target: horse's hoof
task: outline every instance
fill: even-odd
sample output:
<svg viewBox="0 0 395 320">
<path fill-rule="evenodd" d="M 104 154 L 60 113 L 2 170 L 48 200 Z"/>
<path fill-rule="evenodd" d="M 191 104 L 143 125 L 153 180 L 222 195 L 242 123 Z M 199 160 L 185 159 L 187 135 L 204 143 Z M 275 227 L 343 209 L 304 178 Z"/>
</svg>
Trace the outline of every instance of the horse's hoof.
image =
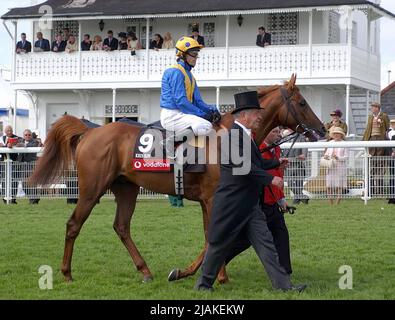
<svg viewBox="0 0 395 320">
<path fill-rule="evenodd" d="M 174 269 L 169 273 L 168 277 L 168 281 L 175 281 L 179 279 L 179 275 L 180 271 L 179 269 Z"/>
<path fill-rule="evenodd" d="M 141 282 L 146 283 L 148 283 L 152 281 L 153 281 L 153 279 L 152 275 L 146 275 L 143 277 L 143 281 Z"/>
</svg>

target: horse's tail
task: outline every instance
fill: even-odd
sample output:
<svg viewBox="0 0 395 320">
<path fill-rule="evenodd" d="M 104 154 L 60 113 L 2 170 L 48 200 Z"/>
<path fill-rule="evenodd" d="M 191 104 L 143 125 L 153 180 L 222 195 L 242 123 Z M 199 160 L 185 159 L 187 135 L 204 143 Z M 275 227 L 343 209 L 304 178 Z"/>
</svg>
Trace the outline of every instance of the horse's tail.
<svg viewBox="0 0 395 320">
<path fill-rule="evenodd" d="M 45 141 L 44 147 L 45 147 L 43 156 L 38 159 L 35 170 L 29 179 L 29 184 L 39 184 L 44 185 L 54 181 L 56 178 L 60 177 L 63 171 L 69 169 L 70 166 L 75 157 L 75 151 L 82 135 L 90 129 L 85 124 L 76 117 L 65 115 L 56 122 L 52 126 Z"/>
</svg>

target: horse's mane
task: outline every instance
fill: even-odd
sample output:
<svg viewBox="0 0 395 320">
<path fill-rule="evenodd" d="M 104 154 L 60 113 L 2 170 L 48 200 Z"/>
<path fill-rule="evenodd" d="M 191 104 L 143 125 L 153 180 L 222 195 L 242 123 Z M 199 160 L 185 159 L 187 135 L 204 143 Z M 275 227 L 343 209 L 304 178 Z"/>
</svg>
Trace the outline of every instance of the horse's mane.
<svg viewBox="0 0 395 320">
<path fill-rule="evenodd" d="M 258 88 L 257 93 L 258 91 L 258 98 L 261 99 L 267 95 L 280 88 L 281 87 L 288 87 L 289 83 L 289 81 L 284 81 L 283 85 L 275 85 L 267 87 L 262 87 Z M 299 89 L 295 86 L 293 90 L 297 90 Z"/>
<path fill-rule="evenodd" d="M 274 86 L 266 87 L 262 87 L 258 88 L 257 93 L 258 91 L 258 98 L 260 99 L 272 92 L 280 88 L 283 85 L 272 85 Z"/>
</svg>

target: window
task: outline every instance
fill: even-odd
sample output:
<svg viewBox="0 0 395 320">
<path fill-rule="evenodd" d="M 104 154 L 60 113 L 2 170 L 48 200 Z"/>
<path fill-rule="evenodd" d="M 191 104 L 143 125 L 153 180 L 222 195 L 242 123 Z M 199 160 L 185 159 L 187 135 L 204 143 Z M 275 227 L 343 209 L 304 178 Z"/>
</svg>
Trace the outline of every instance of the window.
<svg viewBox="0 0 395 320">
<path fill-rule="evenodd" d="M 329 14 L 329 22 L 328 39 L 328 43 L 340 43 L 340 29 L 339 24 L 340 18 L 340 14 L 334 11 L 330 11 Z"/>
<path fill-rule="evenodd" d="M 73 36 L 78 37 L 79 33 L 79 28 L 78 21 L 54 21 L 53 27 L 54 25 L 53 33 L 54 31 L 53 37 L 53 39 L 55 35 L 60 33 L 61 34 L 63 35 L 63 29 L 65 28 L 69 28 L 70 32 L 70 34 L 75 35 Z"/>
<path fill-rule="evenodd" d="M 293 45 L 298 43 L 298 13 L 280 13 L 276 14 L 268 14 L 268 24 L 267 28 L 269 33 L 271 33 L 272 37 L 272 45 Z"/>
<path fill-rule="evenodd" d="M 353 21 L 352 34 L 352 44 L 353 46 L 357 46 L 358 42 L 357 44 L 358 26 L 357 22 Z M 346 39 L 347 44 L 348 42 L 348 32 L 347 30 Z"/>
<path fill-rule="evenodd" d="M 206 47 L 215 47 L 215 22 L 206 22 L 202 23 L 203 27 L 204 28 L 199 27 L 199 23 L 193 22 L 194 23 L 189 23 L 188 28 L 188 35 L 192 35 L 192 28 L 197 26 L 199 29 L 199 34 L 204 37 Z"/>
</svg>

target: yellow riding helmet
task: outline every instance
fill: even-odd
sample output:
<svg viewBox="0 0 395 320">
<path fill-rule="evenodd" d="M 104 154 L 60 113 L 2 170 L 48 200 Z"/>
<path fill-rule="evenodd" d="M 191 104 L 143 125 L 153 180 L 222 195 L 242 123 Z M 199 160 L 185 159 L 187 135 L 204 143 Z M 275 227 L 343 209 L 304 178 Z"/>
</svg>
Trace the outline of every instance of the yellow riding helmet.
<svg viewBox="0 0 395 320">
<path fill-rule="evenodd" d="M 189 50 L 194 49 L 201 49 L 204 47 L 198 43 L 195 39 L 188 37 L 184 36 L 179 39 L 176 44 L 176 56 L 179 57 L 188 52 Z"/>
</svg>

